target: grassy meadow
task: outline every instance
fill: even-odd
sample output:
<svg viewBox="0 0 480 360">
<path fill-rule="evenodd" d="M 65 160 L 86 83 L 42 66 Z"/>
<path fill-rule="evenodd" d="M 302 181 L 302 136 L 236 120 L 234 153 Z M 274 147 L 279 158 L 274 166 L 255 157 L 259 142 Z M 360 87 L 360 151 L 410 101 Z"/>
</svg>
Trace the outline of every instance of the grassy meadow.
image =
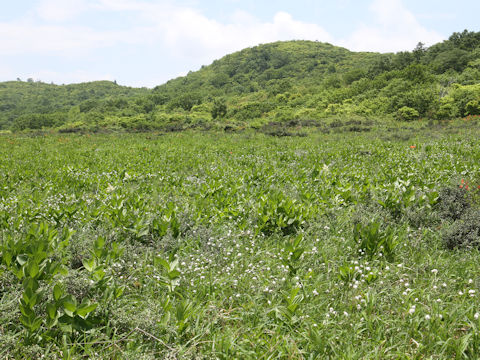
<svg viewBox="0 0 480 360">
<path fill-rule="evenodd" d="M 197 359 L 455 359 L 480 357 L 480 255 L 478 249 L 480 238 L 480 130 L 476 121 L 459 121 L 440 125 L 412 123 L 362 131 L 344 126 L 332 126 L 330 131 L 310 131 L 307 136 L 275 137 L 248 131 L 233 134 L 210 132 L 115 134 L 0 134 L 0 358 Z"/>
</svg>

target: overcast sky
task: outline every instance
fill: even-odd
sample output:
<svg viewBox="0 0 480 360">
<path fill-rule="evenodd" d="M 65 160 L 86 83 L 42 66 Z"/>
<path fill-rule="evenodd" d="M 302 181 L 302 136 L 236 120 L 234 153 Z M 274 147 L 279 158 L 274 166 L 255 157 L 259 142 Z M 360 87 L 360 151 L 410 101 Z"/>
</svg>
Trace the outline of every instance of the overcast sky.
<svg viewBox="0 0 480 360">
<path fill-rule="evenodd" d="M 30 78 L 59 84 L 99 80 L 115 80 L 121 85 L 153 87 L 170 79 L 196 70 L 229 53 L 254 45 L 281 40 L 303 39 L 324 41 L 353 50 L 389 52 L 412 50 L 419 41 L 429 45 L 446 39 L 452 32 L 465 30 L 479 31 L 480 0 L 336 0 L 90 0 L 0 0 L 0 81 Z"/>
</svg>

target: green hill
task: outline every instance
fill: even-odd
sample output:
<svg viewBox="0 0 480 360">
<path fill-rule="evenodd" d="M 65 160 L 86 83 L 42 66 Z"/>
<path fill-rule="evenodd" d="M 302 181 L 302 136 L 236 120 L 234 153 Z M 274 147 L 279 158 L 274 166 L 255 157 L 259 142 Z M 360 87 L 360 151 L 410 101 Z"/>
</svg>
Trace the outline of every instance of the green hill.
<svg viewBox="0 0 480 360">
<path fill-rule="evenodd" d="M 261 127 L 269 123 L 284 124 L 294 122 L 320 122 L 332 116 L 358 116 L 366 118 L 393 118 L 410 121 L 418 118 L 445 119 L 480 114 L 480 32 L 455 33 L 443 42 L 426 48 L 420 43 L 413 51 L 390 54 L 355 52 L 325 43 L 306 41 L 287 41 L 256 46 L 228 55 L 197 71 L 169 81 L 150 90 L 124 87 L 108 82 L 98 82 L 62 86 L 28 82 L 14 82 L 0 83 L 0 128 L 16 130 L 45 128 L 52 127 L 64 131 L 112 129 L 141 130 L 180 130 L 193 127 L 210 128 Z"/>
<path fill-rule="evenodd" d="M 107 111 L 112 108 L 126 106 L 128 98 L 149 94 L 149 89 L 138 89 L 120 86 L 110 81 L 100 81 L 68 85 L 56 85 L 30 81 L 24 82 L 20 81 L 0 82 L 0 128 L 7 128 L 22 129 L 26 128 L 39 129 L 43 127 L 56 127 L 68 122 L 77 109 L 85 113 L 93 109 L 97 111 Z"/>
</svg>

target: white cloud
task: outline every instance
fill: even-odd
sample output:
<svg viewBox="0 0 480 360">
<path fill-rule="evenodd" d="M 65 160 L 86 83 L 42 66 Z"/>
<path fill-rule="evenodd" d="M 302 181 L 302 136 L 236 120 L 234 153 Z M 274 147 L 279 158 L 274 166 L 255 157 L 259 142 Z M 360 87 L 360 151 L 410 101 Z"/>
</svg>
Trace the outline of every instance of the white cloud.
<svg viewBox="0 0 480 360">
<path fill-rule="evenodd" d="M 159 47 L 166 46 L 169 54 L 180 58 L 195 57 L 202 62 L 211 61 L 228 53 L 250 46 L 279 40 L 304 39 L 331 41 L 330 35 L 320 26 L 295 20 L 290 14 L 283 12 L 276 13 L 271 21 L 265 23 L 245 12 L 233 13 L 230 23 L 222 23 L 210 18 L 193 8 L 180 6 L 164 1 L 155 3 L 133 0 L 98 0 L 88 3 L 84 0 L 63 1 L 59 0 L 44 0 L 37 9 L 37 14 L 44 20 L 50 20 L 46 24 L 38 23 L 35 18 L 29 17 L 19 21 L 0 23 L 0 54 L 33 54 L 72 55 L 77 56 L 95 49 L 124 44 L 145 45 Z M 111 17 L 116 12 L 127 13 L 133 25 L 126 29 L 106 31 L 84 26 L 77 26 L 64 23 L 58 23 L 72 18 L 84 11 L 95 11 Z"/>
<path fill-rule="evenodd" d="M 390 52 L 412 50 L 418 42 L 422 42 L 428 45 L 444 40 L 443 36 L 434 31 L 430 31 L 421 25 L 416 18 L 403 4 L 401 0 L 374 0 L 369 8 L 375 16 L 375 25 L 367 25 L 363 24 L 346 39 L 340 42 L 344 46 L 351 50 L 360 51 L 371 51 Z"/>
<path fill-rule="evenodd" d="M 170 5 L 156 5 L 127 1 L 103 0 L 102 5 L 111 4 L 112 9 L 134 9 L 139 12 L 141 17 L 148 20 L 152 26 L 136 30 L 143 33 L 143 37 L 153 42 L 158 41 L 167 46 L 171 54 L 181 57 L 196 57 L 203 63 L 211 61 L 228 53 L 259 44 L 282 40 L 305 39 L 327 41 L 332 41 L 332 37 L 319 25 L 303 22 L 293 19 L 291 15 L 285 12 L 277 12 L 271 21 L 263 22 L 246 12 L 234 12 L 229 23 L 222 23 L 207 17 L 196 9 L 184 7 L 174 7 Z"/>
<path fill-rule="evenodd" d="M 341 41 L 336 40 L 320 25 L 301 21 L 286 12 L 276 12 L 269 21 L 262 20 L 245 11 L 235 11 L 227 21 L 221 22 L 207 16 L 197 8 L 178 5 L 174 0 L 41 0 L 38 6 L 22 18 L 0 23 L 0 55 L 5 57 L 26 56 L 32 59 L 31 69 L 35 69 L 35 57 L 46 55 L 57 58 L 57 63 L 63 57 L 99 61 L 96 68 L 111 71 L 100 54 L 95 58 L 97 50 L 107 49 L 119 59 L 118 65 L 125 74 L 139 74 L 145 49 L 150 61 L 158 58 L 159 73 L 149 75 L 166 78 L 176 73 L 195 69 L 229 53 L 262 43 L 294 39 L 326 41 L 344 46 L 352 50 L 375 51 L 388 51 L 411 50 L 420 41 L 430 44 L 443 40 L 442 36 L 423 27 L 416 18 L 403 4 L 401 0 L 373 0 L 370 9 L 375 19 L 372 24 L 363 24 L 347 38 Z M 65 82 L 89 81 L 98 78 L 113 79 L 107 74 L 72 70 L 68 72 L 43 71 L 26 76 L 46 81 Z M 108 18 L 110 26 L 108 30 L 83 22 L 88 16 Z M 127 62 L 132 65 L 122 64 L 121 57 L 128 52 L 138 54 L 139 63 Z M 8 76 L 9 69 L 0 69 L 0 77 L 11 78 L 18 75 Z M 113 26 L 118 19 L 124 19 L 117 28 Z M 13 62 L 8 64 L 13 69 L 17 68 Z M 339 0 L 346 4 L 352 0 Z"/>
<path fill-rule="evenodd" d="M 89 4 L 84 0 L 42 0 L 36 9 L 37 15 L 44 20 L 48 21 L 61 22 L 70 20 L 85 11 L 89 8 Z"/>
<path fill-rule="evenodd" d="M 110 32 L 106 31 L 100 33 L 90 28 L 78 26 L 46 25 L 40 25 L 27 21 L 18 21 L 20 22 L 0 23 L 0 55 L 36 54 L 41 55 L 57 55 L 76 56 L 83 55 L 92 50 L 113 45 L 121 41 L 122 36 L 128 36 L 119 32 Z"/>
</svg>

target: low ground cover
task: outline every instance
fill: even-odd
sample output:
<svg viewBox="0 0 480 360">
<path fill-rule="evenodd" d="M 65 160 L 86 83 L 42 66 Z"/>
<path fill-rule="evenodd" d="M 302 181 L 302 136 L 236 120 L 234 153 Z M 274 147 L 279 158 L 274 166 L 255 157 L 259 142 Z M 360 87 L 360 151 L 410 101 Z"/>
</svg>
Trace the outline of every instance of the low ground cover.
<svg viewBox="0 0 480 360">
<path fill-rule="evenodd" d="M 317 359 L 332 358 L 478 358 L 480 339 L 479 217 L 480 153 L 477 127 L 461 123 L 449 129 L 403 129 L 362 132 L 314 132 L 302 137 L 275 137 L 247 132 L 236 134 L 213 133 L 57 135 L 31 137 L 7 134 L 0 137 L 0 357 L 5 358 L 171 358 L 296 358 Z"/>
</svg>

